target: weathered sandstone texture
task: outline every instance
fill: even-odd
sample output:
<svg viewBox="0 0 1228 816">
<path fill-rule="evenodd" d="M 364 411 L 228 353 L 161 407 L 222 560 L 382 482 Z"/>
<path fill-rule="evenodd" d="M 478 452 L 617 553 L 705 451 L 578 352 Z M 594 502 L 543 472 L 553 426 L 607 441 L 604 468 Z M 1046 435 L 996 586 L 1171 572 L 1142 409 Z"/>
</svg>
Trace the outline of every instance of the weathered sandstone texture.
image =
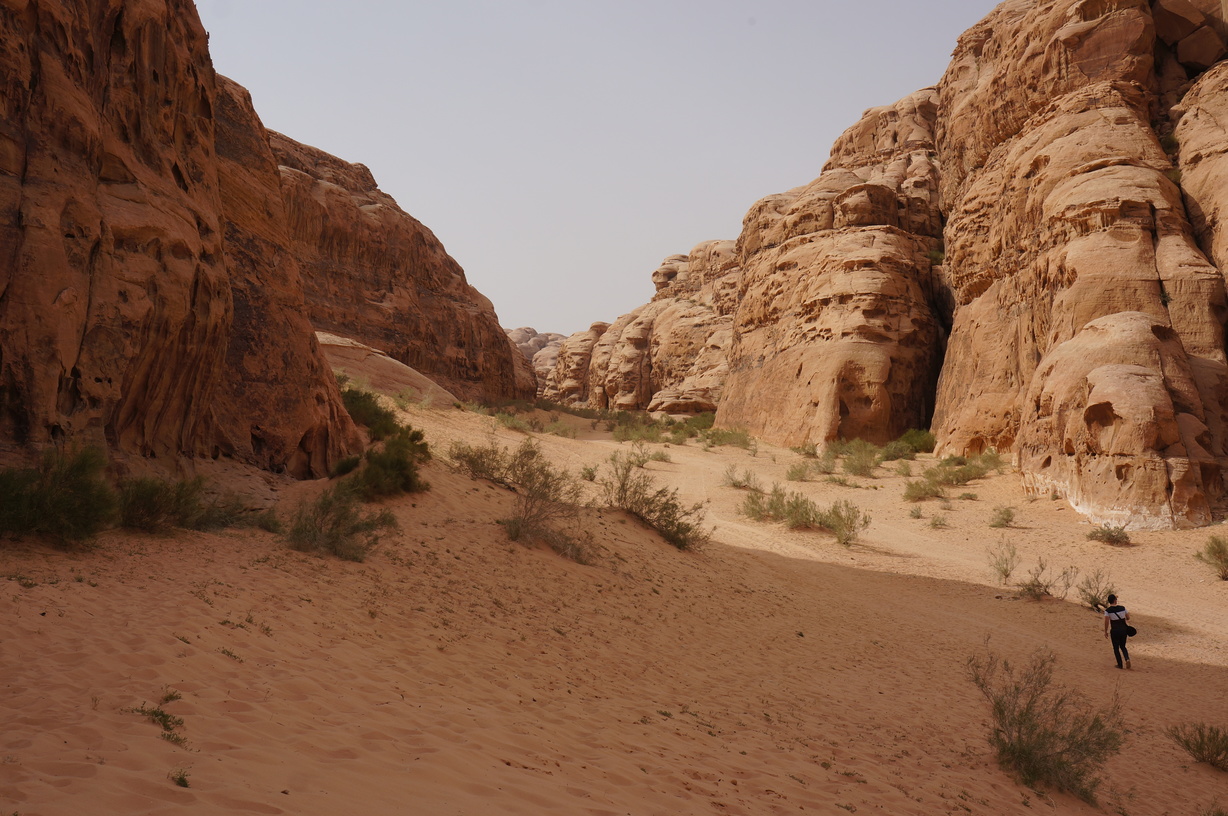
<svg viewBox="0 0 1228 816">
<path fill-rule="evenodd" d="M 652 274 L 657 293 L 651 302 L 610 324 L 596 323 L 587 331 L 574 334 L 561 343 L 553 370 L 547 374 L 541 394 L 548 399 L 600 409 L 665 411 L 671 413 L 693 413 L 715 410 L 727 372 L 726 350 L 729 345 L 732 307 L 740 271 L 733 241 L 711 241 L 696 246 L 689 255 L 672 255 Z"/>
<path fill-rule="evenodd" d="M 946 246 L 943 280 L 951 288 L 955 306 L 933 423 L 942 452 L 974 452 L 989 446 L 1013 453 L 1028 485 L 1038 492 L 1058 491 L 1094 520 L 1148 527 L 1208 524 L 1221 497 L 1228 389 L 1223 330 L 1226 302 L 1223 277 L 1197 243 L 1172 163 L 1157 135 L 1169 125 L 1160 97 L 1206 67 L 1180 47 L 1199 31 L 1202 45 L 1220 34 L 1185 3 L 1163 1 L 1153 13 L 1146 2 L 1007 2 L 962 37 L 939 89 L 939 136 Z M 1175 9 L 1197 27 L 1188 32 L 1170 18 Z"/>
<path fill-rule="evenodd" d="M 430 378 L 377 350 L 353 340 L 323 332 L 317 332 L 316 337 L 324 356 L 334 371 L 346 375 L 351 379 L 365 382 L 376 392 L 418 402 L 428 406 L 447 407 L 459 400 L 456 396 L 441 387 Z"/>
<path fill-rule="evenodd" d="M 1 0 L 0 10 L 0 263 L 0 441 L 13 456 L 52 444 L 95 444 L 175 470 L 199 460 L 225 458 L 302 477 L 321 474 L 360 442 L 304 317 L 297 269 L 289 256 L 278 175 L 261 125 L 244 93 L 215 77 L 195 9 L 181 0 Z"/>
<path fill-rule="evenodd" d="M 309 316 L 316 329 L 358 340 L 427 375 L 460 398 L 487 401 L 534 397 L 537 381 L 530 363 L 517 351 L 499 325 L 491 302 L 466 282 L 463 271 L 429 229 L 401 210 L 390 196 L 380 190 L 366 166 L 352 164 L 273 132 L 272 146 L 281 168 L 282 188 L 294 243 L 293 251 L 301 267 Z"/>
<path fill-rule="evenodd" d="M 547 378 L 556 365 L 560 348 L 567 336 L 557 333 L 540 333 L 529 326 L 505 331 L 515 347 L 531 362 L 534 374 L 537 395 L 541 396 L 544 390 Z"/>
</svg>

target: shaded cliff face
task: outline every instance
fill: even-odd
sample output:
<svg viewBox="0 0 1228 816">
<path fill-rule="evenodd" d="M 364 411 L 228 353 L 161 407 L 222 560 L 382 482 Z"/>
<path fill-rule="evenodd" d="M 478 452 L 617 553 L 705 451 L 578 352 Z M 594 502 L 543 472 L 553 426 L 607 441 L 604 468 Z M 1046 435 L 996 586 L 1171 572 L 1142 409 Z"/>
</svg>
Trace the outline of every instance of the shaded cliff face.
<svg viewBox="0 0 1228 816">
<path fill-rule="evenodd" d="M 323 473 L 358 441 L 301 313 L 295 271 L 277 263 L 284 254 L 284 225 L 277 213 L 279 186 L 259 121 L 242 97 L 217 85 L 195 9 L 187 0 L 34 0 L 0 3 L 2 114 L 0 118 L 0 438 L 10 446 L 33 448 L 63 441 L 98 445 L 171 464 L 183 457 L 228 458 L 301 476 Z"/>
<path fill-rule="evenodd" d="M 401 210 L 391 197 L 379 190 L 367 167 L 339 159 L 274 132 L 271 139 L 281 175 L 294 252 L 301 267 L 309 317 L 317 329 L 359 340 L 432 377 L 443 387 L 462 398 L 489 401 L 532 398 L 537 388 L 531 364 L 519 353 L 499 325 L 491 302 L 466 282 L 463 271 L 429 229 Z"/>
<path fill-rule="evenodd" d="M 714 411 L 727 375 L 726 352 L 730 339 L 732 296 L 741 273 L 733 241 L 711 241 L 696 246 L 690 254 L 668 257 L 652 275 L 658 291 L 652 302 L 616 320 L 613 324 L 595 323 L 588 331 L 572 334 L 558 348 L 553 369 L 547 373 L 541 393 L 547 399 L 599 409 L 667 411 L 674 414 Z"/>
</svg>

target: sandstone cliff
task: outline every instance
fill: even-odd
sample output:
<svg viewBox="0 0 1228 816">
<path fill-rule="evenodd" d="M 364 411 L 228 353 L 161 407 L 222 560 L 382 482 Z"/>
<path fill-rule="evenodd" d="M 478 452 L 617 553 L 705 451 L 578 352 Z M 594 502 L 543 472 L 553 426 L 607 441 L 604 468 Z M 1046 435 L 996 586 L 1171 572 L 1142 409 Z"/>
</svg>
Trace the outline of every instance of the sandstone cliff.
<svg viewBox="0 0 1228 816">
<path fill-rule="evenodd" d="M 678 413 L 714 411 L 727 373 L 725 350 L 729 343 L 733 297 L 740 274 L 732 241 L 710 241 L 695 247 L 689 255 L 669 256 L 652 275 L 657 291 L 653 301 L 610 324 L 599 323 L 562 341 L 554 367 L 547 375 L 541 392 L 545 398 L 599 409 L 622 410 L 642 409 Z"/>
<path fill-rule="evenodd" d="M 3 0 L 0 4 L 0 83 L 0 414 L 0 438 L 11 453 L 63 442 L 108 446 L 114 453 L 159 461 L 163 467 L 222 457 L 300 476 L 320 475 L 359 442 L 305 319 L 295 266 L 286 262 L 286 223 L 281 213 L 279 181 L 263 129 L 243 93 L 215 77 L 195 9 L 183 0 Z"/>
<path fill-rule="evenodd" d="M 559 351 L 566 336 L 558 333 L 540 333 L 530 327 L 523 327 L 505 331 L 513 344 L 531 363 L 533 370 L 537 395 L 541 397 L 548 376 L 557 363 Z"/>
<path fill-rule="evenodd" d="M 429 229 L 400 209 L 391 197 L 379 190 L 369 170 L 274 133 L 271 144 L 281 168 L 282 186 L 293 239 L 293 251 L 302 269 L 309 317 L 317 329 L 358 340 L 435 379 L 444 388 L 462 398 L 486 401 L 534 397 L 537 381 L 529 362 L 516 350 L 499 325 L 491 302 L 467 283 L 463 271 Z"/>
<path fill-rule="evenodd" d="M 936 86 L 868 112 L 837 141 L 821 176 L 810 184 L 759 201 L 749 211 L 730 263 L 740 269 L 737 287 L 720 313 L 732 317 L 727 343 L 710 355 L 725 358 L 717 421 L 782 444 L 822 444 L 844 436 L 883 442 L 911 426 L 933 426 L 942 453 L 974 453 L 992 447 L 1011 454 L 1033 492 L 1061 494 L 1094 520 L 1150 528 L 1206 524 L 1224 507 L 1223 466 L 1228 463 L 1228 370 L 1224 332 L 1228 303 L 1222 269 L 1228 258 L 1228 232 L 1220 224 L 1228 199 L 1228 75 L 1223 62 L 1228 24 L 1221 0 L 1008 0 L 961 37 L 947 72 Z M 561 398 L 604 407 L 650 407 L 660 360 L 646 352 L 662 308 L 656 300 L 614 323 L 568 339 L 546 389 Z"/>
</svg>

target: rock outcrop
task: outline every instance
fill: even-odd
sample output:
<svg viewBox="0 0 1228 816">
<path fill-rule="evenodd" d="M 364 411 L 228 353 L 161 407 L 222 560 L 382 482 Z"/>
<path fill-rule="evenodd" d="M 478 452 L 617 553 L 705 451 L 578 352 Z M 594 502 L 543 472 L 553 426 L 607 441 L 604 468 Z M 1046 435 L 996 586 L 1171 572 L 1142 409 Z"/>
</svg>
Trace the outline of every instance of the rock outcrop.
<svg viewBox="0 0 1228 816">
<path fill-rule="evenodd" d="M 535 379 L 536 392 L 539 397 L 543 394 L 547 378 L 556 365 L 560 349 L 566 336 L 559 333 L 540 333 L 529 326 L 505 331 L 513 344 L 531 363 Z"/>
<path fill-rule="evenodd" d="M 528 361 L 516 350 L 499 325 L 492 303 L 467 283 L 463 271 L 429 229 L 403 211 L 377 185 L 369 170 L 275 133 L 271 135 L 273 150 L 281 167 L 282 185 L 297 260 L 302 269 L 308 313 L 316 329 L 359 340 L 432 377 L 444 388 L 462 398 L 492 402 L 509 399 L 531 399 L 536 391 L 536 378 Z"/>
<path fill-rule="evenodd" d="M 287 236 L 277 175 L 264 131 L 243 93 L 215 77 L 207 51 L 207 39 L 192 6 L 174 0 L 7 0 L 1 3 L 0 114 L 0 439 L 13 455 L 58 443 L 103 445 L 119 456 L 143 457 L 170 470 L 220 456 L 301 477 L 319 475 L 360 442 L 305 320 L 295 265 L 285 261 Z"/>
<path fill-rule="evenodd" d="M 657 291 L 653 301 L 609 324 L 599 323 L 562 341 L 553 370 L 548 373 L 541 393 L 547 399 L 599 409 L 664 411 L 671 413 L 695 413 L 715 410 L 727 372 L 726 353 L 730 338 L 731 310 L 740 273 L 733 241 L 711 241 L 696 246 L 689 255 L 669 256 L 652 275 Z"/>
</svg>

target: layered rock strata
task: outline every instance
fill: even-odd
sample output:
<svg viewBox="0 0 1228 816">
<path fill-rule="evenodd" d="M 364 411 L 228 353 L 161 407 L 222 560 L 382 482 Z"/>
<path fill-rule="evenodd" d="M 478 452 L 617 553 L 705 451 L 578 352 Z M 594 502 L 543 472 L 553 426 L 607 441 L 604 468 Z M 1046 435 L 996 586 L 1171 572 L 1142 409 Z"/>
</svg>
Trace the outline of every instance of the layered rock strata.
<svg viewBox="0 0 1228 816">
<path fill-rule="evenodd" d="M 557 333 L 541 333 L 529 326 L 505 331 L 513 344 L 531 363 L 536 380 L 535 384 L 538 396 L 543 394 L 548 376 L 556 366 L 560 348 L 567 336 Z"/>
<path fill-rule="evenodd" d="M 712 241 L 698 245 L 687 255 L 669 256 L 652 275 L 657 292 L 651 302 L 610 324 L 599 323 L 562 341 L 554 369 L 548 374 L 541 394 L 548 399 L 600 409 L 662 411 L 672 413 L 693 413 L 715 410 L 727 372 L 726 350 L 729 345 L 733 296 L 740 273 L 733 241 Z"/>
<path fill-rule="evenodd" d="M 0 437 L 13 453 L 54 444 L 95 444 L 174 467 L 194 459 L 223 457 L 298 476 L 320 475 L 359 441 L 305 320 L 295 266 L 282 263 L 288 255 L 278 176 L 261 126 L 244 95 L 216 79 L 207 52 L 207 38 L 192 7 L 175 0 L 6 0 L 1 3 L 0 114 Z"/>
<path fill-rule="evenodd" d="M 297 260 L 301 267 L 309 316 L 316 329 L 358 340 L 435 379 L 442 387 L 462 398 L 492 402 L 509 399 L 531 399 L 536 393 L 536 378 L 529 362 L 519 353 L 499 325 L 492 303 L 466 282 L 464 272 L 429 229 L 399 208 L 394 200 L 379 189 L 369 170 L 274 133 L 270 140 L 281 168 L 282 188 Z"/>
</svg>

